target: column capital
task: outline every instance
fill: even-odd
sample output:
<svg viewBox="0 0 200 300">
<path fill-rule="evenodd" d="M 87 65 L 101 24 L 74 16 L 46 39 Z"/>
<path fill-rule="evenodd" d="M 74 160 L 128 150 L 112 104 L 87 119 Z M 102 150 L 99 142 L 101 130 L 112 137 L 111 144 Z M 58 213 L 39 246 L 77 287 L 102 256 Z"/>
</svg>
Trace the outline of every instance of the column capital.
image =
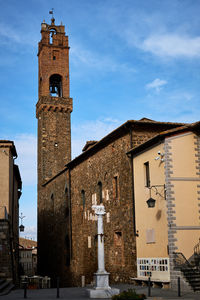
<svg viewBox="0 0 200 300">
<path fill-rule="evenodd" d="M 97 216 L 104 215 L 106 214 L 105 209 L 106 208 L 102 205 L 93 205 L 92 208 L 95 212 L 95 213 Z"/>
</svg>

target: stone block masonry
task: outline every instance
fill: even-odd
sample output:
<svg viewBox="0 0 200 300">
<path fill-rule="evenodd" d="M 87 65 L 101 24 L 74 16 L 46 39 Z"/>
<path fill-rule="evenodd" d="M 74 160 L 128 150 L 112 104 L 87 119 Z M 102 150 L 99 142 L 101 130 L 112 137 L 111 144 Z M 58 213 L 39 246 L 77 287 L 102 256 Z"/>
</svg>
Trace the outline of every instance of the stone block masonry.
<svg viewBox="0 0 200 300">
<path fill-rule="evenodd" d="M 0 278 L 12 278 L 12 261 L 10 243 L 10 235 L 9 231 L 10 229 L 9 227 L 10 225 L 8 220 L 0 220 Z"/>
</svg>

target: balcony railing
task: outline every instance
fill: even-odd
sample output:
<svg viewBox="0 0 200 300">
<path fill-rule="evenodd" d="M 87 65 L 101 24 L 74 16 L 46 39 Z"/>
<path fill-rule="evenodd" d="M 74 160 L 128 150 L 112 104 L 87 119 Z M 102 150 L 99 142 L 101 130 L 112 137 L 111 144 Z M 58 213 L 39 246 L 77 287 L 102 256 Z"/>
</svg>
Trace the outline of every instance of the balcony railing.
<svg viewBox="0 0 200 300">
<path fill-rule="evenodd" d="M 173 255 L 174 266 L 178 269 L 184 269 L 182 268 L 192 267 L 188 260 L 186 258 L 183 253 L 179 252 L 174 252 Z"/>
<path fill-rule="evenodd" d="M 0 219 L 4 219 L 8 220 L 8 215 L 7 211 L 6 206 L 0 206 Z"/>
</svg>

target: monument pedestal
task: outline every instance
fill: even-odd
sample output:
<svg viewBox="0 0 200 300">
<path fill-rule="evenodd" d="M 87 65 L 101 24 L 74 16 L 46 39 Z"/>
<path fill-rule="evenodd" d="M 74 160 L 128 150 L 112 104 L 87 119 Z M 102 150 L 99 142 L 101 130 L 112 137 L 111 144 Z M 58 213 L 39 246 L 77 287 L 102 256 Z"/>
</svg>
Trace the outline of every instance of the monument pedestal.
<svg viewBox="0 0 200 300">
<path fill-rule="evenodd" d="M 95 289 L 97 288 L 92 289 L 88 289 L 87 292 L 88 296 L 91 298 L 110 298 L 114 295 L 118 295 L 120 292 L 120 290 L 119 289 L 108 287 L 110 288 L 104 289 L 105 288 L 99 289 Z"/>
<path fill-rule="evenodd" d="M 109 273 L 105 271 L 106 272 L 100 272 L 94 273 L 95 281 L 95 288 L 98 289 L 106 288 L 110 288 L 109 285 L 109 274 L 111 273 Z"/>
<path fill-rule="evenodd" d="M 109 273 L 105 271 L 106 272 L 100 272 L 94 273 L 95 279 L 95 287 L 92 289 L 88 289 L 87 292 L 89 297 L 92 298 L 110 298 L 114 295 L 116 295 L 120 293 L 120 290 L 115 288 L 111 288 L 109 285 Z"/>
</svg>

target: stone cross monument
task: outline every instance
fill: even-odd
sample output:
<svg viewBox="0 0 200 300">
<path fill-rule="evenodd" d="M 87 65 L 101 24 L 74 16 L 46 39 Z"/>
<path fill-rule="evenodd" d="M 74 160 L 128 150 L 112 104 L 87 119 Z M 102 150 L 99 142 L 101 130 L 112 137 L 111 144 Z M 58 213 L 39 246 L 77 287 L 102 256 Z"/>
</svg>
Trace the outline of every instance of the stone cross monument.
<svg viewBox="0 0 200 300">
<path fill-rule="evenodd" d="M 105 270 L 104 249 L 104 241 L 103 220 L 103 215 L 105 215 L 105 209 L 103 205 L 93 205 L 92 208 L 97 216 L 97 225 L 98 245 L 98 269 L 96 273 L 94 274 L 95 278 L 95 285 L 94 289 L 88 289 L 87 291 L 89 295 L 90 298 L 110 298 L 114 295 L 119 294 L 119 289 L 114 289 L 109 286 L 109 273 Z"/>
</svg>

